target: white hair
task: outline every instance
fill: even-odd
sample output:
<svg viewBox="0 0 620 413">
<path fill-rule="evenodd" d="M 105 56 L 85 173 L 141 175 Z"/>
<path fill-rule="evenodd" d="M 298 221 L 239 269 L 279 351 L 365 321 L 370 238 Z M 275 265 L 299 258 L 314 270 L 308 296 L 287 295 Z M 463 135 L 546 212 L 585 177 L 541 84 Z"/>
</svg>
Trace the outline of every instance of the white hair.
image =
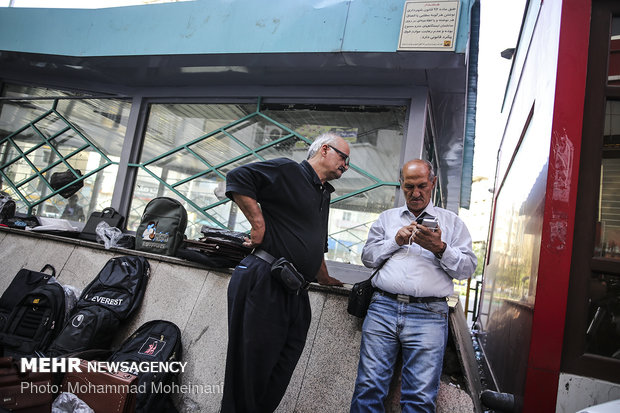
<svg viewBox="0 0 620 413">
<path fill-rule="evenodd" d="M 327 132 L 317 136 L 313 142 L 310 146 L 308 150 L 307 159 L 314 157 L 319 150 L 324 144 L 333 145 L 337 144 L 341 137 L 331 132 Z"/>
</svg>

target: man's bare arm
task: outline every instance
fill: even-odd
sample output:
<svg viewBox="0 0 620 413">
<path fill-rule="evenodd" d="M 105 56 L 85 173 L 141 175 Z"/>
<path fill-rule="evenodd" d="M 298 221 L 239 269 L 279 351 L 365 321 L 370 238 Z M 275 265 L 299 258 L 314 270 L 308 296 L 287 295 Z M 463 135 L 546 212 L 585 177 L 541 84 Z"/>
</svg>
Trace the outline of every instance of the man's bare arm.
<svg viewBox="0 0 620 413">
<path fill-rule="evenodd" d="M 318 283 L 322 285 L 337 286 L 343 286 L 342 282 L 330 276 L 327 269 L 324 258 L 321 265 L 321 266 L 317 275 L 317 279 Z"/>
<path fill-rule="evenodd" d="M 262 211 L 257 201 L 249 196 L 233 193 L 233 199 L 251 225 L 251 229 L 250 238 L 246 238 L 243 245 L 247 247 L 254 248 L 261 244 L 263 240 L 265 232 L 265 223 Z"/>
</svg>

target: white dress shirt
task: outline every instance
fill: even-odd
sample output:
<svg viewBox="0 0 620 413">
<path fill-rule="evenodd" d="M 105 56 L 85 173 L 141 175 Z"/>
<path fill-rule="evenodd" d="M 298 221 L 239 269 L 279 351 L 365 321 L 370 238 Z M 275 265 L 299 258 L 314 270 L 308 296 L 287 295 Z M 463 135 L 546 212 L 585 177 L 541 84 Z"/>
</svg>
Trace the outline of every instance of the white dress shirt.
<svg viewBox="0 0 620 413">
<path fill-rule="evenodd" d="M 455 213 L 435 206 L 430 202 L 420 215 L 425 212 L 438 220 L 442 241 L 446 243 L 446 249 L 441 259 L 437 258 L 432 252 L 421 247 L 416 243 L 400 246 L 396 243 L 395 236 L 399 229 L 412 223 L 417 217 L 405 206 L 384 211 L 370 229 L 367 241 L 362 252 L 362 261 L 366 267 L 376 267 L 389 258 L 372 280 L 373 286 L 390 293 L 408 295 L 418 297 L 445 297 L 453 294 L 453 279 L 468 279 L 474 272 L 477 265 L 477 258 L 472 250 L 472 240 L 469 232 L 463 221 Z"/>
</svg>

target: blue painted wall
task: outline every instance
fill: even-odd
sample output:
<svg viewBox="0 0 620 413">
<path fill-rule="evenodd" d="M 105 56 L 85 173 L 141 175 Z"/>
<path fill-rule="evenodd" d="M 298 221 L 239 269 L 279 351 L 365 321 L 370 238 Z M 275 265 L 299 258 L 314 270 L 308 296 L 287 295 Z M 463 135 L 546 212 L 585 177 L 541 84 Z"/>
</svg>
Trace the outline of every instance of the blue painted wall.
<svg viewBox="0 0 620 413">
<path fill-rule="evenodd" d="M 48 9 L 0 8 L 0 50 L 76 56 L 155 55 L 180 54 L 324 52 L 395 52 L 397 47 L 404 0 L 194 0 L 196 1 L 101 9 Z M 468 38 L 470 6 L 474 0 L 462 0 L 456 48 L 457 53 L 465 53 Z"/>
</svg>

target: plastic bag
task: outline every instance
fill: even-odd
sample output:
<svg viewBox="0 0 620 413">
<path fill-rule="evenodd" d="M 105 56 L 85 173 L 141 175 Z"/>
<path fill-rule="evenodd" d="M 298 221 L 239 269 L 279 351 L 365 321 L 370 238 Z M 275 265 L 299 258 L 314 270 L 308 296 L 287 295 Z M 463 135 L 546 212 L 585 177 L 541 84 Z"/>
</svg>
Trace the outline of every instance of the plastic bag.
<svg viewBox="0 0 620 413">
<path fill-rule="evenodd" d="M 65 319 L 68 319 L 77 303 L 82 291 L 71 285 L 64 285 L 59 282 L 55 276 L 51 276 L 47 282 L 48 284 L 52 283 L 56 283 L 60 285 L 63 289 L 65 298 Z"/>
<path fill-rule="evenodd" d="M 52 405 L 52 413 L 96 413 L 85 402 L 78 398 L 75 394 L 64 392 L 62 392 L 54 401 Z"/>
<path fill-rule="evenodd" d="M 78 301 L 81 294 L 81 290 L 80 290 L 75 287 L 71 285 L 62 285 L 63 289 L 65 293 L 65 304 L 66 320 L 68 320 L 72 312 Z"/>
<path fill-rule="evenodd" d="M 119 247 L 118 242 L 123 236 L 122 232 L 119 228 L 111 227 L 106 221 L 102 221 L 97 225 L 96 230 L 97 242 L 103 241 L 105 248 L 108 249 L 112 247 Z"/>
</svg>

